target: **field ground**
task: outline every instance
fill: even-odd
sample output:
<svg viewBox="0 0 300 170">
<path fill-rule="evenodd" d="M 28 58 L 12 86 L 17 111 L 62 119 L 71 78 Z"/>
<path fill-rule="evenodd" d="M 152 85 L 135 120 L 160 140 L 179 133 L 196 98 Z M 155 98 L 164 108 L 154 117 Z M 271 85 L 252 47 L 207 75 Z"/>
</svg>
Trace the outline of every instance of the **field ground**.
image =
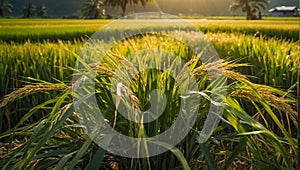
<svg viewBox="0 0 300 170">
<path fill-rule="evenodd" d="M 96 92 L 99 106 L 108 122 L 125 135 L 133 137 L 144 137 L 156 135 L 172 125 L 181 106 L 178 101 L 182 100 L 176 82 L 165 74 L 150 69 L 139 74 L 127 88 L 135 107 L 145 111 L 149 106 L 149 97 L 151 90 L 159 88 L 165 93 L 168 103 L 165 111 L 156 121 L 143 125 L 131 122 L 116 113 L 117 107 L 112 100 L 115 96 L 111 94 L 112 74 L 116 65 L 140 49 L 162 48 L 160 50 L 168 50 L 186 60 L 198 82 L 199 100 L 203 102 L 192 131 L 181 141 L 167 152 L 150 158 L 138 159 L 124 158 L 107 152 L 100 148 L 88 137 L 79 121 L 72 102 L 75 97 L 76 104 L 83 99 L 71 92 L 73 73 L 81 73 L 81 69 L 74 69 L 76 60 L 88 38 L 98 30 L 114 20 L 76 20 L 54 19 L 0 19 L 0 167 L 6 168 L 25 169 L 65 168 L 74 169 L 92 168 L 113 169 L 188 169 L 295 169 L 298 163 L 297 121 L 298 115 L 296 111 L 297 97 L 296 89 L 298 76 L 300 49 L 299 44 L 299 18 L 278 18 L 266 17 L 262 20 L 247 21 L 239 17 L 207 17 L 209 18 L 187 20 L 204 32 L 222 59 L 209 64 L 197 60 L 186 45 L 177 42 L 171 43 L 168 38 L 151 35 L 118 43 L 116 47 L 109 50 L 113 55 L 109 55 L 96 71 L 96 90 L 84 89 L 91 93 Z M 216 92 L 225 104 L 223 118 L 211 136 L 204 144 L 196 142 L 211 102 L 214 103 L 210 97 Z M 217 75 L 219 66 L 223 67 L 227 84 L 214 92 L 211 88 L 212 84 L 224 83 L 223 79 L 211 83 L 206 71 L 211 68 Z M 129 20 L 119 29 L 140 28 L 150 20 Z M 181 32 L 188 39 L 194 40 L 193 34 L 185 30 Z M 83 67 L 89 70 L 92 66 L 82 62 Z M 227 96 L 222 95 L 226 89 Z"/>
</svg>

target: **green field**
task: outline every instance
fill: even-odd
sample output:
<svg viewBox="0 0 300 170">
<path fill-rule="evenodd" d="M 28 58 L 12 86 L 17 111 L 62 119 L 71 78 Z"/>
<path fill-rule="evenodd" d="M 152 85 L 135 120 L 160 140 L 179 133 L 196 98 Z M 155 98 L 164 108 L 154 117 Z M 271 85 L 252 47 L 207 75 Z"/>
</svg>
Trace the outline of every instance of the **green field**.
<svg viewBox="0 0 300 170">
<path fill-rule="evenodd" d="M 0 153 L 0 167 L 16 169 L 38 169 L 53 168 L 82 169 L 86 168 L 97 169 L 235 169 L 295 169 L 297 165 L 298 150 L 297 133 L 297 87 L 300 49 L 299 44 L 299 20 L 295 18 L 266 18 L 262 20 L 249 21 L 238 19 L 221 17 L 217 18 L 193 19 L 187 20 L 204 33 L 222 59 L 208 63 L 201 60 L 202 55 L 195 56 L 188 46 L 164 36 L 148 34 L 119 42 L 106 53 L 101 64 L 95 58 L 79 63 L 83 70 L 75 67 L 77 61 L 82 59 L 80 53 L 90 37 L 103 26 L 116 21 L 108 20 L 23 19 L 0 19 Z M 173 77 L 163 72 L 152 69 L 147 69 L 134 76 L 126 86 L 126 92 L 132 103 L 122 99 L 123 105 L 132 105 L 139 110 L 148 110 L 150 106 L 150 97 L 152 90 L 159 89 L 164 93 L 167 100 L 166 107 L 162 114 L 157 120 L 150 123 L 134 123 L 121 116 L 113 99 L 119 97 L 112 93 L 114 70 L 123 62 L 142 49 L 155 49 L 169 52 L 183 59 L 198 83 L 196 88 L 199 95 L 183 96 L 187 98 L 192 96 L 201 101 L 194 125 L 188 135 L 173 148 L 168 147 L 168 152 L 147 158 L 125 158 L 103 150 L 86 134 L 85 128 L 79 122 L 80 116 L 74 111 L 74 106 L 83 101 L 84 97 L 72 92 L 73 74 L 88 75 L 95 74 L 96 89 L 84 89 L 88 93 L 95 93 L 99 107 L 108 122 L 118 131 L 127 136 L 144 138 L 154 136 L 166 130 L 173 124 L 181 109 L 183 98 L 179 86 Z M 223 118 L 205 143 L 197 142 L 211 103 L 222 103 L 224 108 Z M 120 34 L 121 30 L 140 29 L 154 32 L 159 28 L 146 25 L 152 20 L 123 20 L 119 30 L 115 29 L 106 29 L 108 34 Z M 165 34 L 182 34 L 191 41 L 199 41 L 190 30 L 177 30 L 174 24 L 163 29 L 170 31 Z M 212 82 L 208 71 L 219 77 L 220 68 L 225 76 Z M 139 63 L 140 69 L 148 65 L 137 58 L 130 61 Z M 115 75 L 123 82 L 127 81 L 129 74 Z M 110 40 L 106 42 L 97 42 L 104 46 L 117 42 Z M 162 59 L 157 57 L 156 66 L 161 67 Z M 188 83 L 183 81 L 183 89 L 188 88 Z M 216 93 L 221 101 L 213 101 Z M 178 69 L 176 64 L 170 64 L 171 68 Z M 123 70 L 132 68 L 129 63 Z M 217 90 L 213 88 L 216 84 L 221 85 Z M 192 111 L 194 106 L 189 106 Z"/>
<path fill-rule="evenodd" d="M 46 40 L 53 41 L 57 41 L 57 39 L 64 40 L 71 40 L 84 38 L 84 36 L 90 36 L 104 25 L 114 21 L 110 20 L 69 20 L 57 19 L 53 20 L 37 19 L 30 20 L 22 19 L 2 19 L 0 22 L 1 25 L 0 30 L 0 36 L 3 41 L 12 41 L 23 42 L 28 40 L 33 41 L 41 41 Z M 266 37 L 272 37 L 285 38 L 295 40 L 299 40 L 299 21 L 297 18 L 287 19 L 285 18 L 281 19 L 271 18 L 267 20 L 251 21 L 227 19 L 214 20 L 208 19 L 196 19 L 186 20 L 200 29 L 203 33 L 210 32 L 216 33 L 223 32 L 235 32 L 252 35 L 257 34 L 261 34 Z"/>
</svg>

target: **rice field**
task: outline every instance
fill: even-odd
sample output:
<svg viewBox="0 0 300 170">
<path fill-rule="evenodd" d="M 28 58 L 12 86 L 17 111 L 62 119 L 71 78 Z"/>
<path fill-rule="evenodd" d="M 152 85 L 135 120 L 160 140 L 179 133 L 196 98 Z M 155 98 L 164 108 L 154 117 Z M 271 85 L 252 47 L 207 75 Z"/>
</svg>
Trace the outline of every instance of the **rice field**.
<svg viewBox="0 0 300 170">
<path fill-rule="evenodd" d="M 165 109 L 157 120 L 149 123 L 135 123 L 123 117 L 113 100 L 119 97 L 110 91 L 115 86 L 113 73 L 117 66 L 141 49 L 158 48 L 163 51 L 170 51 L 184 60 L 197 81 L 196 92 L 185 97 L 199 100 L 201 104 L 195 118 L 195 123 L 184 139 L 178 142 L 173 148 L 167 147 L 168 151 L 152 157 L 138 158 L 129 158 L 118 156 L 99 147 L 95 141 L 100 132 L 92 137 L 85 132 L 87 128 L 80 124 L 81 117 L 75 107 L 85 99 L 72 92 L 73 74 L 83 74 L 82 70 L 75 67 L 84 46 L 95 31 L 113 21 L 107 20 L 1 19 L 0 24 L 0 152 L 0 167 L 6 169 L 151 169 L 296 169 L 298 162 L 298 149 L 297 132 L 298 128 L 297 97 L 297 89 L 299 62 L 299 21 L 295 19 L 277 19 L 269 18 L 259 21 L 232 20 L 234 19 L 195 19 L 187 20 L 203 31 L 222 59 L 206 63 L 200 60 L 202 56 L 194 56 L 186 45 L 170 41 L 168 38 L 150 34 L 133 40 L 129 39 L 120 42 L 116 47 L 109 50 L 108 55 L 104 57 L 105 61 L 94 68 L 93 63 L 80 63 L 87 76 L 94 74 L 96 83 L 95 89 L 83 89 L 88 94 L 95 93 L 99 108 L 104 115 L 107 122 L 118 131 L 129 137 L 148 137 L 154 136 L 168 129 L 180 115 L 183 98 L 181 89 L 175 80 L 180 77 L 173 78 L 166 73 L 151 69 L 143 71 L 133 77 L 128 85 L 126 77 L 118 76 L 124 85 L 131 102 L 122 98 L 121 103 L 125 106 L 132 105 L 139 110 L 148 110 L 151 105 L 150 99 L 153 90 L 159 89 L 166 95 Z M 210 104 L 221 102 L 224 111 L 220 122 L 205 143 L 198 142 Z M 221 66 L 225 77 L 210 82 L 209 70 L 218 76 Z M 194 35 L 186 30 L 181 30 L 187 39 L 193 39 Z M 145 24 L 137 24 L 150 21 L 135 21 L 134 27 L 141 28 Z M 135 59 L 129 60 L 138 63 L 141 68 L 147 64 Z M 157 67 L 161 67 L 162 59 L 158 58 L 155 63 Z M 214 101 L 212 96 L 216 93 L 220 101 Z M 219 89 L 213 89 L 215 84 L 222 84 Z M 187 107 L 193 110 L 195 106 L 187 103 Z M 112 29 L 106 33 L 120 33 Z M 154 27 L 146 27 L 151 31 L 156 31 Z M 88 111 L 82 109 L 81 112 L 89 115 Z M 189 87 L 183 80 L 183 88 Z M 181 71 L 176 65 L 169 66 Z M 132 68 L 128 65 L 123 70 Z M 88 117 L 93 120 L 98 118 Z"/>
<path fill-rule="evenodd" d="M 24 42 L 29 40 L 32 42 L 40 42 L 45 40 L 49 41 L 66 40 L 70 40 L 86 38 L 90 36 L 104 25 L 113 22 L 112 20 L 100 20 L 102 21 L 94 20 L 50 20 L 52 19 L 47 20 L 35 19 L 31 20 L 21 19 L 2 19 L 0 22 L 1 25 L 0 30 L 0 36 L 2 41 L 11 42 L 9 41 L 20 42 Z M 266 37 L 275 37 L 285 39 L 289 39 L 295 41 L 299 40 L 299 22 L 297 18 L 291 19 L 258 21 L 232 20 L 212 20 L 208 19 L 194 20 L 196 19 L 186 20 L 200 29 L 203 33 L 210 32 L 215 33 L 226 32 L 248 34 L 257 36 L 262 35 Z M 143 21 L 137 21 L 137 23 L 143 23 Z"/>
</svg>

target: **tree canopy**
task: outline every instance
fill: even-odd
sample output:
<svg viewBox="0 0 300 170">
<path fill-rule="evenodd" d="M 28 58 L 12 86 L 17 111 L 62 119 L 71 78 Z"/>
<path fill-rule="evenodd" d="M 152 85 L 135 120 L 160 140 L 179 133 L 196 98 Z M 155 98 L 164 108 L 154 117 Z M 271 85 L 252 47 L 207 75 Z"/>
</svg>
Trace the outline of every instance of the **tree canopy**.
<svg viewBox="0 0 300 170">
<path fill-rule="evenodd" d="M 121 7 L 122 11 L 122 16 L 125 16 L 126 10 L 127 5 L 130 5 L 132 8 L 135 4 L 136 6 L 139 2 L 142 6 L 145 6 L 147 2 L 150 2 L 154 0 L 105 0 L 105 4 L 113 7 Z"/>
<path fill-rule="evenodd" d="M 42 17 L 42 18 L 46 16 L 47 14 L 47 9 L 44 5 L 40 5 L 39 7 L 38 5 L 37 11 L 37 15 L 38 17 Z"/>
<path fill-rule="evenodd" d="M 241 11 L 246 13 L 246 18 L 247 20 L 252 19 L 259 19 L 260 15 L 258 18 L 257 14 L 261 15 L 260 14 L 261 9 L 265 9 L 265 7 L 269 5 L 269 0 L 235 0 L 230 6 L 230 10 L 234 11 L 240 8 L 243 10 Z"/>
<path fill-rule="evenodd" d="M 83 2 L 82 7 L 82 17 L 88 19 L 95 19 L 100 18 L 102 14 L 102 10 L 104 10 L 100 7 L 104 4 L 103 3 L 101 0 L 85 0 L 87 1 Z"/>
<path fill-rule="evenodd" d="M 26 2 L 23 8 L 23 12 L 24 18 L 32 18 L 36 13 L 36 9 L 35 4 L 34 6 L 30 0 L 29 0 L 27 1 Z"/>
<path fill-rule="evenodd" d="M 4 14 L 11 13 L 13 9 L 12 3 L 11 5 L 7 0 L 6 0 L 0 0 L 0 17 L 4 17 L 6 15 Z"/>
</svg>

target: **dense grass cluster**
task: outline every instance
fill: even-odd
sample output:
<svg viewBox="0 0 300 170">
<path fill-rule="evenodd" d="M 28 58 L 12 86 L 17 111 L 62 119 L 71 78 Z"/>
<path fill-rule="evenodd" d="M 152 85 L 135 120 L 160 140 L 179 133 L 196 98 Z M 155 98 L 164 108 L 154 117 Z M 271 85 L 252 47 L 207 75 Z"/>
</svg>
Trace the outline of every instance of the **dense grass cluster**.
<svg viewBox="0 0 300 170">
<path fill-rule="evenodd" d="M 294 169 L 297 165 L 297 154 L 298 144 L 296 140 L 297 118 L 295 95 L 299 62 L 298 58 L 299 54 L 297 22 L 293 20 L 286 21 L 278 20 L 271 21 L 199 20 L 191 20 L 196 26 L 200 27 L 214 46 L 222 59 L 211 63 L 200 62 L 201 56 L 194 56 L 184 44 L 169 42 L 168 38 L 151 35 L 120 42 L 108 52 L 104 62 L 95 69 L 93 64 L 80 63 L 86 70 L 96 75 L 96 90 L 84 89 L 89 93 L 95 93 L 101 110 L 110 125 L 127 136 L 136 137 L 154 136 L 171 126 L 178 115 L 182 98 L 178 85 L 168 74 L 150 69 L 140 73 L 126 86 L 125 91 L 134 103 L 126 103 L 125 99 L 120 100 L 125 104 L 132 105 L 138 109 L 146 111 L 149 107 L 149 96 L 152 90 L 161 89 L 168 99 L 163 114 L 156 121 L 149 123 L 134 123 L 126 119 L 117 112 L 118 107 L 112 100 L 118 96 L 112 95 L 111 89 L 114 85 L 113 81 L 114 71 L 118 64 L 126 60 L 140 49 L 153 48 L 170 51 L 183 59 L 199 83 L 197 89 L 196 97 L 201 103 L 196 122 L 189 134 L 173 148 L 168 148 L 168 152 L 153 157 L 140 159 L 125 158 L 111 154 L 96 145 L 79 122 L 80 116 L 74 109 L 74 105 L 79 105 L 85 100 L 71 91 L 73 73 L 81 73 L 82 70 L 74 70 L 76 60 L 81 60 L 79 54 L 88 37 L 101 26 L 110 21 L 42 20 L 1 20 L 0 34 L 2 39 L 0 46 L 0 109 L 1 113 L 0 118 L 0 167 L 7 168 L 28 169 L 32 166 L 36 169 L 55 168 L 80 169 L 84 168 L 97 169 L 209 169 L 231 168 L 256 169 Z M 219 94 L 220 102 L 224 104 L 224 111 L 222 120 L 209 139 L 204 143 L 198 143 L 199 135 L 211 103 L 218 103 L 210 98 L 214 94 Z M 223 67 L 225 75 L 222 80 L 210 81 L 207 70 L 219 75 L 219 66 Z M 223 83 L 228 82 L 218 89 L 211 89 L 213 84 Z M 186 38 L 194 39 L 192 33 L 182 31 Z M 126 82 L 126 77 L 119 76 L 120 80 Z M 102 134 L 93 134 L 96 140 Z M 141 68 L 143 63 L 137 59 Z M 155 63 L 161 63 L 159 57 Z M 130 64 L 123 69 L 130 69 Z M 13 30 L 7 34 L 7 29 Z"/>
<path fill-rule="evenodd" d="M 256 83 L 268 85 L 282 89 L 288 90 L 291 87 L 295 88 L 297 80 L 298 67 L 299 63 L 298 59 L 300 51 L 299 47 L 298 42 L 292 42 L 289 40 L 284 40 L 276 38 L 267 38 L 263 36 L 255 37 L 247 35 L 233 33 L 231 34 L 211 34 L 211 33 L 206 36 L 210 39 L 221 56 L 233 60 L 238 60 L 243 63 L 248 63 L 249 67 L 238 69 L 244 74 L 250 76 L 254 76 L 251 80 Z M 297 89 L 290 89 L 295 90 Z"/>
</svg>

